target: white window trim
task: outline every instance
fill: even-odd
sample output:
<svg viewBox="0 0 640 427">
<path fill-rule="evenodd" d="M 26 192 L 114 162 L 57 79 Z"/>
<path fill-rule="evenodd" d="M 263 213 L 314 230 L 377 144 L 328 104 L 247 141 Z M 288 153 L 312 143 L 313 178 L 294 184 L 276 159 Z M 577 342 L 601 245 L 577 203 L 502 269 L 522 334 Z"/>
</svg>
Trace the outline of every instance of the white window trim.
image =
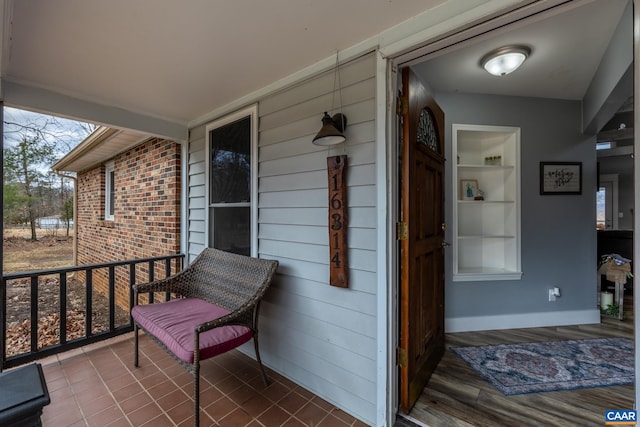
<svg viewBox="0 0 640 427">
<path fill-rule="evenodd" d="M 105 182 L 104 204 L 105 208 L 104 213 L 104 219 L 108 221 L 114 221 L 114 215 L 110 214 L 111 209 L 111 199 L 110 195 L 114 190 L 111 186 L 111 181 L 109 178 L 110 173 L 115 171 L 115 167 L 114 162 L 110 161 L 105 164 L 105 170 L 104 174 Z"/>
<path fill-rule="evenodd" d="M 257 103 L 251 106 L 225 116 L 214 121 L 206 125 L 205 130 L 205 165 L 206 175 L 205 182 L 206 188 L 205 195 L 207 208 L 205 215 L 205 246 L 208 246 L 210 239 L 210 208 L 217 205 L 210 203 L 210 131 L 225 125 L 249 116 L 251 119 L 251 139 L 250 146 L 251 152 L 250 156 L 251 164 L 251 199 L 250 203 L 243 203 L 225 204 L 225 206 L 250 206 L 251 246 L 251 256 L 258 257 L 258 175 L 257 171 L 258 167 L 258 114 Z"/>
</svg>

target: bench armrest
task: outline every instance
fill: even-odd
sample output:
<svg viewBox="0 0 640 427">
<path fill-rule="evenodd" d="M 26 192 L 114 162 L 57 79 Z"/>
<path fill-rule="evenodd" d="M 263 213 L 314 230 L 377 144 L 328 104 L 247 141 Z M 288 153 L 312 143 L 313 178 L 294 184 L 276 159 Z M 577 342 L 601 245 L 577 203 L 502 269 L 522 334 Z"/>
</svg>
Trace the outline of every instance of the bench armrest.
<svg viewBox="0 0 640 427">
<path fill-rule="evenodd" d="M 254 310 L 257 304 L 248 304 L 224 316 L 201 324 L 196 327 L 195 332 L 197 334 L 205 332 L 218 327 L 236 324 L 249 327 L 253 330 L 255 326 L 253 322 Z"/>
<path fill-rule="evenodd" d="M 138 294 L 148 293 L 153 292 L 163 292 L 178 293 L 177 288 L 174 284 L 179 282 L 181 274 L 179 272 L 178 274 L 164 279 L 157 280 L 152 282 L 136 284 L 132 286 L 134 293 L 134 305 L 137 305 L 137 298 Z"/>
</svg>

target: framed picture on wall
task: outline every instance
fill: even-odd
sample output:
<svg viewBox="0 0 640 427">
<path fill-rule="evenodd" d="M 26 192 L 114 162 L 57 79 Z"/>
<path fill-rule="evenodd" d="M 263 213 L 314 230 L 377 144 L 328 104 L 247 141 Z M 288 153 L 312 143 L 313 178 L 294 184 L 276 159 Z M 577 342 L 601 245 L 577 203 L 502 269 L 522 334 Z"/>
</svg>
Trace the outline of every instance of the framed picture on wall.
<svg viewBox="0 0 640 427">
<path fill-rule="evenodd" d="M 478 183 L 477 179 L 460 179 L 460 200 L 474 200 L 474 198 L 478 193 Z"/>
<path fill-rule="evenodd" d="M 540 195 L 580 195 L 582 192 L 582 162 L 540 162 Z"/>
</svg>

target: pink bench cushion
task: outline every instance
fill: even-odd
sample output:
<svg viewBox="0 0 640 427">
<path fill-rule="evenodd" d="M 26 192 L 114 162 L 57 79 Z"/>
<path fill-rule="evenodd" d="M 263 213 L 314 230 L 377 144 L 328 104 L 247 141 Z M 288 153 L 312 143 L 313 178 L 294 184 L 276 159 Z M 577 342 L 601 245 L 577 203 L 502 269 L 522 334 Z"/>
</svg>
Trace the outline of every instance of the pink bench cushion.
<svg viewBox="0 0 640 427">
<path fill-rule="evenodd" d="M 161 303 L 134 306 L 132 310 L 132 317 L 141 327 L 161 341 L 164 345 L 180 359 L 188 363 L 194 363 L 194 332 L 197 325 L 219 318 L 229 313 L 227 310 L 199 299 L 193 298 L 184 298 Z M 248 327 L 234 325 L 216 328 L 200 334 L 200 361 L 228 351 L 250 340 L 253 334 Z"/>
</svg>

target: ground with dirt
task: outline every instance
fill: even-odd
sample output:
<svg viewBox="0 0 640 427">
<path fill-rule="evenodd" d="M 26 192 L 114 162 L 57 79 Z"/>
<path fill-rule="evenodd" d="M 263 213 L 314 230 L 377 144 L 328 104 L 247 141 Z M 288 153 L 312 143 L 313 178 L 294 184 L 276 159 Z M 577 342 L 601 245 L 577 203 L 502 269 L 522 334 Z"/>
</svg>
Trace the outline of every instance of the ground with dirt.
<svg viewBox="0 0 640 427">
<path fill-rule="evenodd" d="M 45 232 L 38 232 L 36 241 L 31 240 L 30 229 L 5 229 L 3 235 L 3 273 L 17 272 L 73 266 L 73 236 L 68 237 L 63 233 L 52 233 L 49 229 Z"/>
<path fill-rule="evenodd" d="M 73 266 L 73 237 L 66 238 L 65 233 L 53 233 L 49 230 L 42 231 L 36 240 L 30 240 L 30 230 L 5 230 L 3 242 L 3 274 Z M 19 354 L 30 351 L 31 300 L 30 278 L 12 280 L 7 283 L 7 356 Z M 60 298 L 59 275 L 46 277 L 41 277 L 38 284 L 38 347 L 42 348 L 60 342 Z M 71 340 L 85 335 L 86 289 L 85 282 L 70 276 L 67 281 L 67 329 L 67 340 Z M 108 329 L 109 316 L 108 299 L 95 291 L 91 296 L 92 306 L 92 330 L 96 332 Z M 117 323 L 129 320 L 127 314 L 119 310 Z"/>
</svg>

